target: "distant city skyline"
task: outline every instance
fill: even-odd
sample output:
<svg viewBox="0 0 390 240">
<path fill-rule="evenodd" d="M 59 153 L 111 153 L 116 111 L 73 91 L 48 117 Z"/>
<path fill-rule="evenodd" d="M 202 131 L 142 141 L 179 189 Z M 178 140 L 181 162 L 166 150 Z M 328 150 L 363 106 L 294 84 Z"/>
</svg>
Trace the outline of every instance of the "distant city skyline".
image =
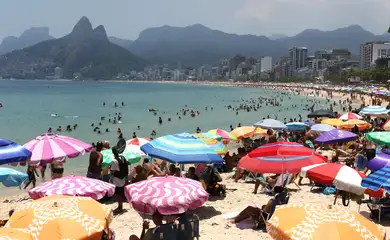
<svg viewBox="0 0 390 240">
<path fill-rule="evenodd" d="M 386 31 L 390 23 L 390 1 L 386 0 L 238 0 L 201 0 L 193 1 L 171 0 L 147 0 L 143 1 L 127 0 L 106 1 L 102 0 L 86 0 L 80 1 L 72 0 L 64 1 L 42 0 L 27 1 L 17 0 L 12 1 L 0 0 L 0 21 L 4 23 L 0 29 L 0 39 L 9 36 L 19 36 L 24 31 L 32 27 L 49 27 L 51 36 L 60 37 L 70 32 L 75 23 L 83 16 L 89 17 L 94 27 L 104 25 L 109 36 L 133 40 L 137 39 L 140 32 L 147 28 L 166 25 L 182 27 L 199 23 L 211 28 L 229 33 L 262 35 L 269 36 L 276 34 L 284 34 L 292 36 L 306 29 L 332 30 L 356 24 L 375 34 L 382 34 Z"/>
</svg>

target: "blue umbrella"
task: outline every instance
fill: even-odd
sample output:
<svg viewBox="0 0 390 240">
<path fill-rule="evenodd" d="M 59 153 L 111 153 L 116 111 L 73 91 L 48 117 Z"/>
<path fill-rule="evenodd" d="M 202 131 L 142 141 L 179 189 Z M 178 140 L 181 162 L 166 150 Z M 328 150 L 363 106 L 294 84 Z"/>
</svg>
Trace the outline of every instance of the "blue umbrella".
<svg viewBox="0 0 390 240">
<path fill-rule="evenodd" d="M 6 187 L 20 186 L 23 182 L 27 180 L 28 176 L 28 175 L 24 173 L 10 168 L 6 168 L 0 167 L 0 182 Z"/>
<path fill-rule="evenodd" d="M 384 115 L 388 114 L 389 110 L 382 106 L 367 106 L 363 108 L 360 113 L 362 114 L 369 115 Z"/>
<path fill-rule="evenodd" d="M 210 163 L 223 164 L 223 159 L 210 147 L 200 139 L 196 138 L 191 134 L 186 133 L 177 134 L 164 136 L 156 139 L 148 143 L 141 146 L 141 150 L 150 156 L 156 158 L 168 161 L 168 162 L 184 164 L 197 163 Z"/>
<path fill-rule="evenodd" d="M 304 123 L 309 126 L 312 126 L 316 124 L 316 123 L 310 120 L 306 120 Z"/>
<path fill-rule="evenodd" d="M 288 131 L 293 132 L 304 132 L 308 126 L 304 123 L 300 122 L 291 122 L 286 124 Z"/>
<path fill-rule="evenodd" d="M 29 159 L 31 157 L 32 153 L 28 150 L 21 146 L 9 140 L 4 139 L 0 139 L 0 165 L 5 164 L 19 162 L 25 161 Z"/>
<path fill-rule="evenodd" d="M 327 124 L 316 124 L 311 127 L 311 131 L 316 132 L 325 132 L 336 129 L 332 126 Z"/>
<path fill-rule="evenodd" d="M 283 123 L 277 120 L 271 119 L 264 119 L 266 120 L 262 120 L 254 124 L 255 127 L 259 127 L 265 129 L 282 130 L 288 129 L 287 128 L 287 126 Z"/>
<path fill-rule="evenodd" d="M 362 179 L 362 181 L 361 186 L 366 187 L 375 191 L 379 189 L 380 187 L 384 187 L 386 191 L 390 191 L 390 167 L 385 167 L 371 174 L 365 178 Z"/>
</svg>

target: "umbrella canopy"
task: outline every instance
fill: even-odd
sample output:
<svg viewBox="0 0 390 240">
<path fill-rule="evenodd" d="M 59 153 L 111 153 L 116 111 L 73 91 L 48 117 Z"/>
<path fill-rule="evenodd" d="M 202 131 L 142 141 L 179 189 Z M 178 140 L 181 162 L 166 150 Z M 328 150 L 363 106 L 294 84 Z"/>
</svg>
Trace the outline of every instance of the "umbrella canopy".
<svg viewBox="0 0 390 240">
<path fill-rule="evenodd" d="M 186 133 L 176 134 L 160 137 L 142 146 L 141 150 L 150 156 L 154 158 L 165 160 L 169 162 L 185 164 L 190 163 L 210 163 L 223 164 L 223 159 L 210 147 L 206 143 L 190 134 Z"/>
<path fill-rule="evenodd" d="M 313 156 L 300 156 L 285 158 L 288 160 L 272 161 L 265 161 L 260 158 L 253 158 L 248 155 L 240 159 L 237 167 L 242 168 L 252 172 L 259 173 L 270 173 L 281 174 L 286 172 L 293 173 L 298 173 L 302 167 L 309 165 L 323 163 L 328 159 L 319 154 L 314 152 Z"/>
<path fill-rule="evenodd" d="M 62 239 L 78 239 L 101 240 L 103 232 L 107 227 L 108 223 L 112 220 L 112 211 L 110 207 L 103 205 L 89 197 L 76 197 L 55 195 L 17 205 L 15 210 L 5 227 L 22 229 L 27 231 L 32 235 L 34 240 L 41 239 L 59 240 Z"/>
<path fill-rule="evenodd" d="M 364 178 L 361 184 L 364 188 L 365 187 L 369 188 L 373 190 L 377 190 L 382 187 L 384 187 L 386 191 L 390 191 L 390 167 L 387 166 L 369 175 L 368 177 Z"/>
<path fill-rule="evenodd" d="M 287 130 L 291 132 L 302 132 L 306 131 L 307 127 L 309 126 L 304 123 L 300 122 L 290 122 L 292 123 L 287 123 L 286 126 L 287 126 Z"/>
<path fill-rule="evenodd" d="M 387 115 L 389 111 L 386 107 L 380 106 L 367 106 L 363 108 L 360 113 L 361 114 L 373 116 L 380 115 Z"/>
<path fill-rule="evenodd" d="M 229 132 L 233 135 L 238 139 L 243 139 L 252 137 L 257 136 L 265 136 L 267 135 L 267 131 L 261 128 L 257 128 L 252 126 L 243 126 L 241 127 L 236 128 L 231 132 Z"/>
<path fill-rule="evenodd" d="M 222 136 L 215 134 L 207 132 L 203 133 L 196 133 L 192 135 L 194 136 L 201 139 L 213 139 L 219 141 L 221 141 L 223 139 Z"/>
<path fill-rule="evenodd" d="M 345 121 L 350 120 L 357 119 L 361 119 L 363 118 L 359 115 L 354 113 L 348 112 L 346 113 L 345 113 L 339 116 L 338 119 Z"/>
<path fill-rule="evenodd" d="M 370 129 L 372 127 L 370 123 L 360 120 L 354 119 L 356 120 L 349 120 L 341 124 L 338 128 L 340 129 L 347 130 L 351 131 L 355 126 L 356 125 L 360 131 L 367 130 L 365 129 Z"/>
<path fill-rule="evenodd" d="M 311 131 L 316 132 L 325 132 L 336 129 L 334 127 L 327 124 L 316 124 L 311 127 Z"/>
<path fill-rule="evenodd" d="M 38 165 L 41 161 L 45 163 L 49 163 L 55 160 L 61 160 L 67 158 L 65 157 L 74 158 L 89 151 L 93 149 L 92 145 L 91 145 L 70 137 L 53 134 L 43 134 L 23 145 L 25 148 L 32 152 L 32 155 L 29 161 L 31 165 Z"/>
<path fill-rule="evenodd" d="M 203 188 L 201 183 L 191 179 L 169 176 L 165 177 L 159 177 L 153 178 L 133 184 L 129 185 L 125 187 L 125 194 L 127 199 L 132 205 L 135 210 L 142 213 L 150 215 L 154 214 L 158 209 L 158 212 L 164 215 L 180 214 L 185 212 L 189 209 L 195 209 L 201 207 L 208 199 L 208 193 Z"/>
<path fill-rule="evenodd" d="M 263 145 L 255 149 L 249 153 L 249 157 L 256 158 L 265 158 L 262 160 L 271 160 L 276 157 L 276 160 L 281 160 L 285 159 L 289 157 L 294 157 L 299 156 L 308 157 L 313 155 L 313 151 L 309 148 L 303 146 L 303 145 L 293 142 L 279 142 L 275 143 L 271 143 Z"/>
<path fill-rule="evenodd" d="M 126 142 L 127 145 L 132 145 L 139 146 L 139 147 L 151 141 L 151 139 L 149 138 L 134 138 L 132 139 L 131 139 L 127 141 Z"/>
<path fill-rule="evenodd" d="M 335 117 L 335 113 L 333 111 L 321 109 L 322 110 L 318 110 L 313 112 L 307 115 L 309 116 L 306 117 L 310 118 L 327 117 L 331 118 L 334 117 Z"/>
<path fill-rule="evenodd" d="M 208 133 L 209 133 L 221 136 L 223 140 L 237 140 L 237 138 L 233 135 L 226 131 L 221 129 L 211 129 L 213 130 L 209 130 Z"/>
<path fill-rule="evenodd" d="M 312 126 L 316 124 L 316 123 L 310 120 L 306 120 L 304 123 L 309 126 Z"/>
<path fill-rule="evenodd" d="M 90 178 L 79 176 L 69 176 L 61 178 L 52 180 L 45 183 L 29 191 L 29 194 L 32 199 L 37 199 L 48 196 L 57 195 L 80 196 L 90 197 L 96 200 L 98 200 L 106 196 L 110 197 L 114 195 L 115 185 L 98 180 Z"/>
<path fill-rule="evenodd" d="M 315 140 L 316 143 L 325 144 L 334 144 L 340 142 L 348 142 L 356 139 L 357 137 L 357 135 L 348 131 L 343 130 L 339 130 L 335 129 L 330 131 L 324 132 L 317 138 Z"/>
<path fill-rule="evenodd" d="M 1 227 L 3 228 L 0 228 L 0 240 L 33 240 L 33 238 L 31 234 L 22 230 L 18 229 L 8 228 Z"/>
<path fill-rule="evenodd" d="M 382 125 L 382 129 L 386 131 L 390 131 L 390 120 L 388 120 Z"/>
<path fill-rule="evenodd" d="M 28 150 L 20 145 L 17 144 L 9 140 L 4 139 L 0 139 L 0 165 L 12 163 L 25 161 L 31 157 L 32 153 Z"/>
<path fill-rule="evenodd" d="M 375 171 L 377 171 L 381 169 L 386 166 L 390 166 L 390 155 L 385 153 L 378 153 L 374 158 L 369 161 L 368 161 L 367 165 L 368 169 Z"/>
<path fill-rule="evenodd" d="M 15 170 L 15 169 L 0 167 L 0 182 L 6 187 L 10 187 L 19 186 L 28 179 L 28 175 L 22 172 Z"/>
<path fill-rule="evenodd" d="M 390 147 L 390 132 L 371 132 L 366 134 L 366 139 L 373 142 L 374 143 L 381 146 L 385 146 Z"/>
<path fill-rule="evenodd" d="M 226 145 L 221 142 L 216 140 L 217 139 L 206 138 L 202 138 L 204 139 L 200 139 L 204 142 L 216 152 L 217 154 L 222 155 L 226 154 L 229 151 Z"/>
<path fill-rule="evenodd" d="M 119 155 L 121 155 L 127 160 L 130 165 L 133 164 L 140 162 L 142 156 L 136 152 L 136 148 L 134 149 L 135 151 L 132 151 L 132 148 L 127 145 L 124 151 Z M 103 169 L 104 168 L 109 165 L 111 165 L 111 164 L 115 157 L 113 153 L 112 154 L 112 149 L 107 149 L 102 151 L 101 152 L 103 158 L 102 165 Z"/>
<path fill-rule="evenodd" d="M 338 126 L 344 123 L 343 122 L 343 121 L 336 118 L 328 118 L 330 119 L 325 119 L 321 121 L 322 124 L 326 124 L 337 127 Z"/>
<path fill-rule="evenodd" d="M 367 189 L 361 186 L 362 179 L 366 177 L 364 174 L 354 169 L 342 164 L 330 163 L 322 163 L 309 166 L 303 167 L 300 174 L 302 177 L 306 177 L 313 181 L 321 184 L 330 185 L 334 184 L 337 189 L 357 194 L 363 194 L 365 191 Z"/>
<path fill-rule="evenodd" d="M 287 126 L 283 123 L 277 120 L 273 119 L 264 119 L 266 120 L 262 120 L 254 124 L 255 127 L 258 127 L 266 129 L 280 130 L 284 130 L 287 129 Z"/>
<path fill-rule="evenodd" d="M 273 239 L 283 240 L 292 239 L 314 239 L 318 240 L 339 239 L 350 239 L 359 240 L 376 239 L 381 240 L 385 238 L 385 232 L 384 228 L 378 225 L 356 212 L 344 207 L 334 206 L 330 206 L 326 204 L 310 203 L 302 203 L 300 204 L 292 204 L 277 206 L 276 210 L 271 218 L 267 223 L 267 231 Z"/>
</svg>

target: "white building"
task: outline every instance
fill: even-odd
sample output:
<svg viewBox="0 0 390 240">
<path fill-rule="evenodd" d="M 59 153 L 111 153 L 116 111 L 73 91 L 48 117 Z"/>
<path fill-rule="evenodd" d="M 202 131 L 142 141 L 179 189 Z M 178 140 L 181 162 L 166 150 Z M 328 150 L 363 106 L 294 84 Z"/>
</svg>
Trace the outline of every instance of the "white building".
<svg viewBox="0 0 390 240">
<path fill-rule="evenodd" d="M 311 60 L 311 68 L 313 71 L 317 71 L 327 68 L 327 60 L 325 59 L 315 59 Z"/>
<path fill-rule="evenodd" d="M 266 57 L 262 57 L 260 63 L 261 61 L 261 72 L 268 72 L 272 71 L 272 57 L 268 56 L 264 56 Z"/>
<path fill-rule="evenodd" d="M 390 42 L 368 42 L 370 43 L 363 44 L 361 45 L 360 50 L 360 63 L 361 69 L 368 69 L 374 66 L 375 66 L 375 61 L 379 58 L 386 58 L 390 57 Z"/>
</svg>

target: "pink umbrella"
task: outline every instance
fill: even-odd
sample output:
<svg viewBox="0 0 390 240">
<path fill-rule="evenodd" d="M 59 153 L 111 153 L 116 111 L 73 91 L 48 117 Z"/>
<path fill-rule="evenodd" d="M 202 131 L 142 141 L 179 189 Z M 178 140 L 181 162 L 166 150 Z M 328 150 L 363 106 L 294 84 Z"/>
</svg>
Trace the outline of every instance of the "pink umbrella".
<svg viewBox="0 0 390 240">
<path fill-rule="evenodd" d="M 49 163 L 55 160 L 65 160 L 66 157 L 73 158 L 92 150 L 92 145 L 88 144 L 76 139 L 70 137 L 53 134 L 43 134 L 23 145 L 25 148 L 32 152 L 32 155 L 29 161 L 31 164 L 36 165 L 42 161 L 45 163 Z"/>
<path fill-rule="evenodd" d="M 191 179 L 169 176 L 165 177 L 155 177 L 150 179 L 126 186 L 125 189 L 125 194 L 128 200 L 136 211 L 150 215 L 154 214 L 157 209 L 159 213 L 165 215 L 180 214 L 185 212 L 189 209 L 195 209 L 201 207 L 208 199 L 208 193 L 203 188 L 200 182 Z"/>
<path fill-rule="evenodd" d="M 57 195 L 83 196 L 90 197 L 96 200 L 100 199 L 107 195 L 109 197 L 113 196 L 115 191 L 115 185 L 98 180 L 80 176 L 68 176 L 66 177 L 60 178 L 53 180 L 47 182 L 29 191 L 29 194 L 32 199 L 38 199 L 46 196 Z"/>
<path fill-rule="evenodd" d="M 127 141 L 127 145 L 133 145 L 141 147 L 143 145 L 150 142 L 152 140 L 149 138 L 135 138 L 131 139 Z"/>
</svg>

